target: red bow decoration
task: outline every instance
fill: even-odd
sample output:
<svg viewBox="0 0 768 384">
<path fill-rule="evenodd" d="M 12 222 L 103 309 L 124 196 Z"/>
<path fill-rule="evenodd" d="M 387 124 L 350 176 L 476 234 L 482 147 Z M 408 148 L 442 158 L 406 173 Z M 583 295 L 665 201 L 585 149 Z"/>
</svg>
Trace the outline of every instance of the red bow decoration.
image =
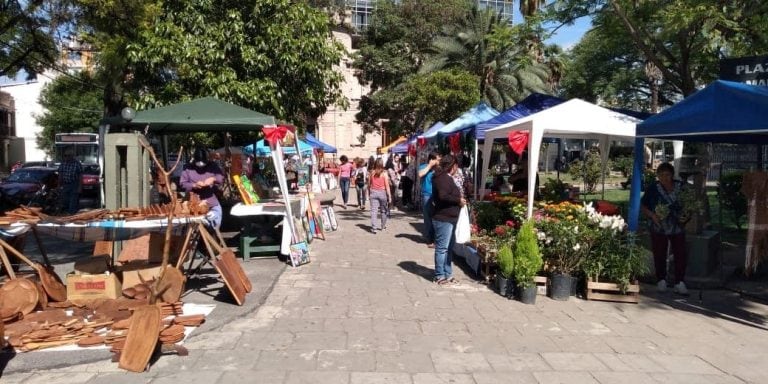
<svg viewBox="0 0 768 384">
<path fill-rule="evenodd" d="M 451 150 L 452 153 L 458 153 L 461 151 L 460 144 L 461 134 L 457 132 L 449 137 L 449 143 Z"/>
<path fill-rule="evenodd" d="M 529 136 L 529 131 L 511 131 L 508 135 L 508 142 L 510 147 L 516 154 L 521 155 L 528 144 Z"/>
<path fill-rule="evenodd" d="M 426 138 L 422 137 L 418 137 L 417 140 L 418 146 L 423 149 L 426 145 L 427 141 Z"/>
<path fill-rule="evenodd" d="M 280 125 L 278 126 L 264 126 L 262 129 L 265 135 L 265 140 L 269 143 L 271 148 L 275 148 L 278 142 L 279 141 L 285 138 L 289 130 L 287 126 Z"/>
</svg>

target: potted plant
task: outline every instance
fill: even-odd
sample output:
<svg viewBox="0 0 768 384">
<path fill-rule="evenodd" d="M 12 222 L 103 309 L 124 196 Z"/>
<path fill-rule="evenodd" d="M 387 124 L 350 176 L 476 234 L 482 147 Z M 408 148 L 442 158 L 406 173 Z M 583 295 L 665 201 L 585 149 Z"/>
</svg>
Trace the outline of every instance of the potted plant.
<svg viewBox="0 0 768 384">
<path fill-rule="evenodd" d="M 521 227 L 516 236 L 514 251 L 513 274 L 518 290 L 518 296 L 521 302 L 528 304 L 534 304 L 536 299 L 537 289 L 534 279 L 544 263 L 543 262 L 537 242 L 537 236 L 534 231 L 534 223 L 528 219 Z"/>
<path fill-rule="evenodd" d="M 584 257 L 588 253 L 595 238 L 594 224 L 590 223 L 584 207 L 568 202 L 545 205 L 539 213 L 540 218 L 537 224 L 539 232 L 538 238 L 548 270 L 551 275 L 549 289 L 550 298 L 563 301 L 568 300 L 572 293 L 574 282 L 572 274 L 579 271 L 579 266 Z"/>
<path fill-rule="evenodd" d="M 497 257 L 498 271 L 496 275 L 496 284 L 499 294 L 506 297 L 509 297 L 512 291 L 514 285 L 511 280 L 513 273 L 513 257 L 511 248 L 508 244 L 504 244 L 499 249 Z"/>
</svg>

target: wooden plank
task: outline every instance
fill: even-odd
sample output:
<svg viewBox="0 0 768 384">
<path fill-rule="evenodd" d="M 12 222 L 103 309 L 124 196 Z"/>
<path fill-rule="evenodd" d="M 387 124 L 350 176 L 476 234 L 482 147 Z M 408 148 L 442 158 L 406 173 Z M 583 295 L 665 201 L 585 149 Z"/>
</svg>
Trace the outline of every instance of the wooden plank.
<svg viewBox="0 0 768 384">
<path fill-rule="evenodd" d="M 639 303 L 639 298 L 635 294 L 629 295 L 614 294 L 610 294 L 595 292 L 591 292 L 587 291 L 587 300 L 606 301 L 624 302 L 631 303 Z"/>
<path fill-rule="evenodd" d="M 605 283 L 589 281 L 588 284 L 588 288 L 591 289 L 601 290 L 620 291 L 617 284 L 613 283 Z M 630 284 L 625 292 L 639 292 L 639 285 Z"/>
<path fill-rule="evenodd" d="M 234 252 L 230 249 L 226 249 L 219 255 L 219 259 L 226 260 L 227 264 L 229 264 L 229 268 L 237 272 L 237 274 L 248 294 L 252 291 L 252 285 L 250 280 L 247 276 L 242 267 L 235 256 Z"/>
<path fill-rule="evenodd" d="M 226 286 L 234 298 L 238 305 L 243 305 L 244 303 L 247 290 L 239 273 L 236 268 L 232 266 L 228 257 L 221 258 L 216 256 L 211 262 L 222 277 Z"/>
<path fill-rule="evenodd" d="M 155 305 L 144 305 L 134 309 L 124 348 L 120 356 L 119 367 L 133 372 L 144 372 L 155 350 L 161 328 L 161 312 L 159 307 Z"/>
</svg>

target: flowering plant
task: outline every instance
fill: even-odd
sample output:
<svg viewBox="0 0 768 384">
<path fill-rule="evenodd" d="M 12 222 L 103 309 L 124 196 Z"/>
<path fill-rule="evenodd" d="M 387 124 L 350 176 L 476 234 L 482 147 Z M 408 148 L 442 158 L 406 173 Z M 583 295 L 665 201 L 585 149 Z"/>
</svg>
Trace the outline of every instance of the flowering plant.
<svg viewBox="0 0 768 384">
<path fill-rule="evenodd" d="M 594 229 L 596 225 L 590 220 L 584 207 L 568 202 L 545 205 L 540 209 L 536 226 L 538 232 L 537 236 L 542 253 L 551 272 L 563 274 L 570 274 L 578 269 L 581 262 L 589 252 L 596 237 Z"/>
</svg>

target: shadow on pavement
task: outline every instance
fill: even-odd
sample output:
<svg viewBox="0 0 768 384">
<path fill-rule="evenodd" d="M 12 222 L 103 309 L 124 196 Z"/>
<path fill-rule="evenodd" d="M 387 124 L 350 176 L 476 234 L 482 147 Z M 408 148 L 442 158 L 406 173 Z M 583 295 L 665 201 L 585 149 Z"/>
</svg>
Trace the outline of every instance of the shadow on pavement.
<svg viewBox="0 0 768 384">
<path fill-rule="evenodd" d="M 403 261 L 397 264 L 404 270 L 413 274 L 421 277 L 426 280 L 431 281 L 434 274 L 434 270 L 426 267 L 419 264 L 414 261 Z"/>
<path fill-rule="evenodd" d="M 395 234 L 395 238 L 404 238 L 410 240 L 415 243 L 420 244 L 425 244 L 426 247 L 426 243 L 421 235 L 416 235 L 408 233 L 400 233 L 396 235 Z"/>
</svg>

